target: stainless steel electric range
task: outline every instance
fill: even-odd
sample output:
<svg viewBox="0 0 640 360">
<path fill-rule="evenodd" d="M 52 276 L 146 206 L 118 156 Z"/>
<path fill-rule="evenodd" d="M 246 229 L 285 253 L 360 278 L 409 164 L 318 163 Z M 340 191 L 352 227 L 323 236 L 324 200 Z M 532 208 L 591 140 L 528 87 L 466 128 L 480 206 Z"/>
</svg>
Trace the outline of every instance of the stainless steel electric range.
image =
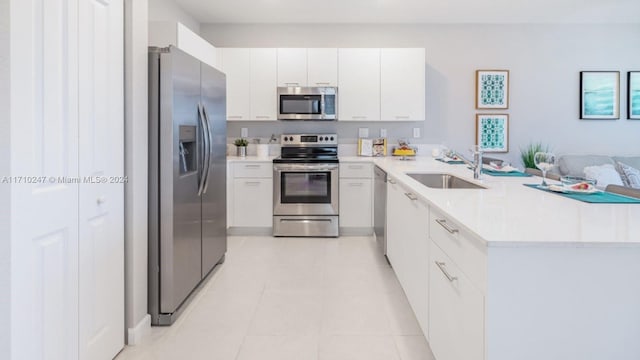
<svg viewBox="0 0 640 360">
<path fill-rule="evenodd" d="M 337 237 L 339 233 L 339 162 L 337 154 L 338 145 L 337 134 L 282 134 L 281 139 L 281 156 L 273 160 L 274 166 L 274 191 L 273 232 L 274 236 L 312 237 Z"/>
</svg>

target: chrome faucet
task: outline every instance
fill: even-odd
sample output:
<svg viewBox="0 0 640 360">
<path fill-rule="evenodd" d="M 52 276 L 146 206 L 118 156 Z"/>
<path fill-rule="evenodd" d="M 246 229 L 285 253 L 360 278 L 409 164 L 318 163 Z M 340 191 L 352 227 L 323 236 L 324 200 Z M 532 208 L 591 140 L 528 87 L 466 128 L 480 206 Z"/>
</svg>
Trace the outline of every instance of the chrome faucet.
<svg viewBox="0 0 640 360">
<path fill-rule="evenodd" d="M 480 179 L 482 169 L 483 157 L 483 152 L 479 145 L 474 145 L 469 149 L 473 156 L 473 161 L 470 160 L 454 151 L 450 151 L 447 155 L 449 157 L 457 156 L 459 158 L 466 164 L 471 167 L 474 173 L 474 179 Z"/>
</svg>

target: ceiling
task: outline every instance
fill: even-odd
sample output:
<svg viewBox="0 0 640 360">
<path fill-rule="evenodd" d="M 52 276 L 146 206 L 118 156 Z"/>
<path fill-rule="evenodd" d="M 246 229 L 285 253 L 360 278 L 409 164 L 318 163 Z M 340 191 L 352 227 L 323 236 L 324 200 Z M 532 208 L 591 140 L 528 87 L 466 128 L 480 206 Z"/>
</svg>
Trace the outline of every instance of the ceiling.
<svg viewBox="0 0 640 360">
<path fill-rule="evenodd" d="M 251 23 L 280 24 L 318 23 L 326 24 L 397 23 L 640 23 L 640 0 L 175 0 L 183 9 L 202 23 Z"/>
</svg>

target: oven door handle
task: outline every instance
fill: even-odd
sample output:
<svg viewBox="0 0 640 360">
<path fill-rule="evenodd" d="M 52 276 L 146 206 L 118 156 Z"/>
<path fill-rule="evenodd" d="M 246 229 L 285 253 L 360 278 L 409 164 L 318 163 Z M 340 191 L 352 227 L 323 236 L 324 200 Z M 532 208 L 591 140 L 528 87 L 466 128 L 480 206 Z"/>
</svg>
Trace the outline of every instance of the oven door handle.
<svg viewBox="0 0 640 360">
<path fill-rule="evenodd" d="M 334 171 L 338 170 L 338 165 L 328 165 L 298 164 L 293 164 L 283 165 L 277 164 L 279 165 L 274 165 L 274 170 L 279 171 L 298 172 L 321 171 Z"/>
</svg>

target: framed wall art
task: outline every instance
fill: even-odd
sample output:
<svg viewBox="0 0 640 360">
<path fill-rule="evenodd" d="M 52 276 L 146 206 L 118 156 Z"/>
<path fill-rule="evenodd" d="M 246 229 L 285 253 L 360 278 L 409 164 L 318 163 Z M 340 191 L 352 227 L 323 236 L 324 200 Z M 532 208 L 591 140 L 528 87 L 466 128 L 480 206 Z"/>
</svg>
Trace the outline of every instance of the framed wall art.
<svg viewBox="0 0 640 360">
<path fill-rule="evenodd" d="M 476 70 L 476 109 L 508 109 L 509 105 L 509 70 Z"/>
<path fill-rule="evenodd" d="M 627 115 L 628 119 L 640 119 L 640 71 L 630 71 L 627 75 Z"/>
<path fill-rule="evenodd" d="M 476 145 L 480 145 L 481 149 L 486 152 L 509 152 L 509 116 L 506 114 L 476 114 Z"/>
<path fill-rule="evenodd" d="M 580 74 L 580 119 L 619 119 L 619 103 L 620 75 L 619 71 L 582 71 Z"/>
</svg>

